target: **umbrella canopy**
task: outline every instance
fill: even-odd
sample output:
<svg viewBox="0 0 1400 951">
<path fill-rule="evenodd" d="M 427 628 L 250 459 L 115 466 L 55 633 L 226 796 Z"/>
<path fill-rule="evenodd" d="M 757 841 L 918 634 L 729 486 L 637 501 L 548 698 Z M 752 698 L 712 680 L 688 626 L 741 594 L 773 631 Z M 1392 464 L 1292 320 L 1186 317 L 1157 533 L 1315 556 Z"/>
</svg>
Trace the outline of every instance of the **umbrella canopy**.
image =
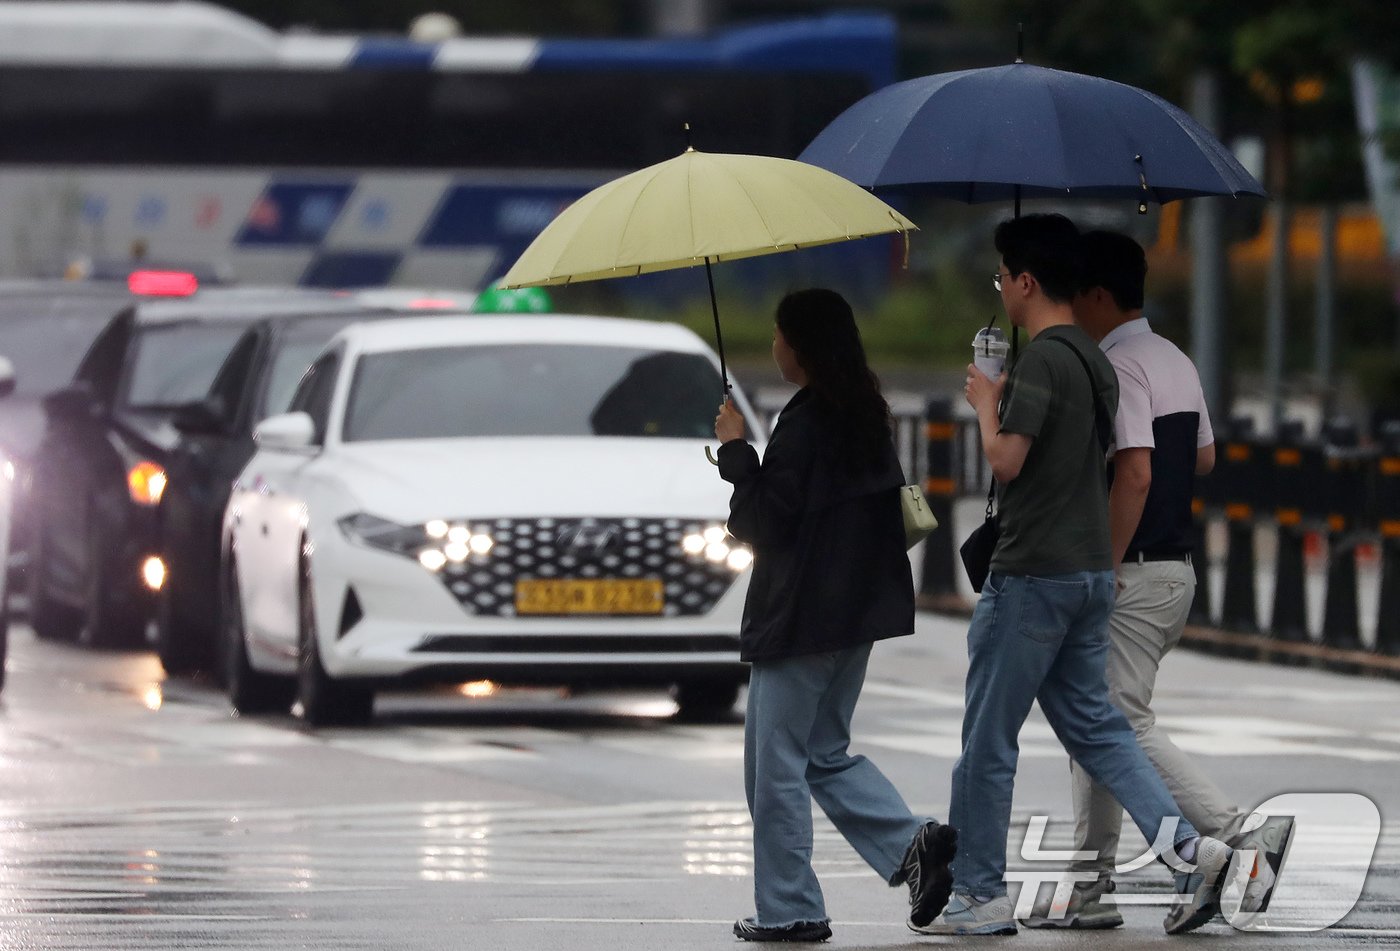
<svg viewBox="0 0 1400 951">
<path fill-rule="evenodd" d="M 875 92 L 847 109 L 820 133 L 799 158 L 835 172 L 865 187 L 916 186 L 920 192 L 967 202 L 1006 201 L 1036 197 L 1123 199 L 1160 203 L 1203 195 L 1266 196 L 1264 189 L 1211 133 L 1178 107 L 1142 89 L 1100 78 L 1019 63 L 1011 65 L 940 74 L 899 83 Z"/>
<path fill-rule="evenodd" d="M 602 185 L 573 203 L 542 231 L 500 281 L 504 288 L 561 284 L 636 275 L 786 251 L 883 234 L 916 230 L 915 225 L 881 200 L 839 176 L 802 162 L 763 156 L 706 153 L 688 149 L 683 154 Z"/>
</svg>

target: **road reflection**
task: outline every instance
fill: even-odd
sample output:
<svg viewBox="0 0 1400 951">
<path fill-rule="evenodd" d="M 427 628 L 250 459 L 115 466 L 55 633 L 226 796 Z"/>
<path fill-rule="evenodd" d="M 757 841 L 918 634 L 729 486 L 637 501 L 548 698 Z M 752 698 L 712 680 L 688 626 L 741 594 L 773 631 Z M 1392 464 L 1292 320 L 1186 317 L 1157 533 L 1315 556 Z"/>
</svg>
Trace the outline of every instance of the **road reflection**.
<svg viewBox="0 0 1400 951">
<path fill-rule="evenodd" d="M 0 950 L 114 947 L 100 937 L 109 928 L 144 929 L 143 948 L 290 946 L 298 942 L 275 931 L 302 922 L 312 929 L 403 900 L 494 902 L 547 888 L 643 887 L 751 876 L 749 818 L 737 796 L 743 718 L 699 726 L 679 723 L 669 691 L 653 689 L 575 690 L 479 682 L 423 692 L 382 693 L 374 724 L 312 731 L 291 715 L 233 716 L 220 688 L 209 679 L 167 679 L 149 652 L 97 654 L 37 641 L 21 628 L 0 720 L 0 763 L 23 782 L 0 799 Z M 734 781 L 689 788 L 670 757 L 732 771 Z M 502 795 L 481 801 L 443 797 L 442 790 L 487 789 Z M 576 774 L 579 788 L 562 788 L 558 778 Z"/>
<path fill-rule="evenodd" d="M 551 808 L 509 803 L 494 804 L 423 802 L 348 806 L 208 805 L 51 811 L 11 807 L 0 828 L 0 909 L 19 915 L 129 915 L 294 916 L 309 912 L 290 896 L 403 888 L 414 882 L 530 885 L 641 881 L 694 876 L 745 876 L 751 873 L 749 816 L 729 803 L 632 803 L 603 806 Z"/>
</svg>

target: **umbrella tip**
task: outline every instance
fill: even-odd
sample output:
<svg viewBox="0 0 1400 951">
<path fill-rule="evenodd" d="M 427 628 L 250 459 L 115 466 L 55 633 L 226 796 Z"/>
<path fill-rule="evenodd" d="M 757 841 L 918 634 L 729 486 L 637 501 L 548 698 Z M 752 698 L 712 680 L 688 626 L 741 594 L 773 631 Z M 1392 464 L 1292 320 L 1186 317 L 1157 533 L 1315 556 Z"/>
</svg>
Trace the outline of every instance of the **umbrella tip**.
<svg viewBox="0 0 1400 951">
<path fill-rule="evenodd" d="M 691 138 L 691 126 L 688 121 L 683 123 L 683 127 L 686 139 L 686 152 L 693 152 L 694 150 Z"/>
<path fill-rule="evenodd" d="M 1015 62 L 1017 64 L 1024 64 L 1024 23 L 1018 23 L 1017 56 Z"/>
</svg>

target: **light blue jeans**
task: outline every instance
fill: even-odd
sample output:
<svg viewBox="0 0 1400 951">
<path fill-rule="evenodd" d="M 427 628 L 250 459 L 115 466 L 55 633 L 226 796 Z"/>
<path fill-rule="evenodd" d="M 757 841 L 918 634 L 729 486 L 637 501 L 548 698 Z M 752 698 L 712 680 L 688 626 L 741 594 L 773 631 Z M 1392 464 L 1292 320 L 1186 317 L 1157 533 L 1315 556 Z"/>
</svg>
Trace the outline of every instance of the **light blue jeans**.
<svg viewBox="0 0 1400 951">
<path fill-rule="evenodd" d="M 1036 700 L 1069 755 L 1121 803 L 1150 844 L 1156 841 L 1163 818 L 1177 818 L 1173 846 L 1197 836 L 1197 832 L 1182 816 L 1165 784 L 1139 746 L 1127 718 L 1109 702 L 1105 665 L 1115 581 L 1112 570 L 1039 577 L 992 574 L 986 580 L 968 631 L 969 656 L 961 756 L 954 768 L 949 821 L 959 832 L 959 854 L 954 864 L 955 890 L 979 896 L 1006 895 L 1004 874 L 1020 730 Z"/>
<path fill-rule="evenodd" d="M 811 864 L 813 838 L 811 800 L 815 800 L 846 840 L 887 883 L 895 875 L 915 835 L 926 820 L 915 817 L 889 780 L 866 757 L 849 755 L 850 721 L 862 687 L 871 648 L 868 644 L 857 648 L 753 663 L 750 676 L 745 729 L 745 783 L 753 830 L 756 922 L 764 927 L 782 927 L 798 921 L 828 921 L 821 889 Z"/>
</svg>

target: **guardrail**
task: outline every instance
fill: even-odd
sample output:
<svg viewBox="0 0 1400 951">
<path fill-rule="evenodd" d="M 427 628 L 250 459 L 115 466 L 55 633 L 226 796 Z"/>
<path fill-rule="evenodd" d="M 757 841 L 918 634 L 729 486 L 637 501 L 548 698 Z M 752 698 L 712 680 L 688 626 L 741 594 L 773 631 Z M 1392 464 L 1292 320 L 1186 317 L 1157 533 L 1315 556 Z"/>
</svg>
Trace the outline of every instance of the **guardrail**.
<svg viewBox="0 0 1400 951">
<path fill-rule="evenodd" d="M 1258 437 L 1249 417 L 1235 417 L 1216 427 L 1217 463 L 1214 473 L 1197 479 L 1195 500 L 1197 589 L 1187 638 L 1206 648 L 1282 662 L 1313 662 L 1336 668 L 1400 675 L 1400 423 L 1388 424 L 1377 443 L 1363 443 L 1356 423 L 1343 417 L 1327 421 L 1318 438 L 1306 439 L 1301 422 L 1285 421 L 1275 439 Z M 927 397 L 897 394 L 891 401 L 907 481 L 923 485 L 931 508 L 943 527 L 924 542 L 919 592 L 922 603 L 948 604 L 961 600 L 958 585 L 960 533 L 953 529 L 953 509 L 958 498 L 985 495 L 990 477 L 974 415 L 960 398 L 937 394 Z M 1374 642 L 1364 646 L 1361 638 L 1357 554 L 1380 559 L 1380 593 Z M 1271 528 L 1276 538 L 1274 596 L 1267 629 L 1259 624 L 1257 534 Z M 1325 544 L 1327 553 L 1323 621 L 1319 638 L 1308 633 L 1307 553 Z M 1222 598 L 1212 598 L 1213 579 L 1206 541 L 1211 531 L 1225 539 Z M 771 418 L 786 400 L 782 393 L 760 393 L 757 406 Z"/>
</svg>

